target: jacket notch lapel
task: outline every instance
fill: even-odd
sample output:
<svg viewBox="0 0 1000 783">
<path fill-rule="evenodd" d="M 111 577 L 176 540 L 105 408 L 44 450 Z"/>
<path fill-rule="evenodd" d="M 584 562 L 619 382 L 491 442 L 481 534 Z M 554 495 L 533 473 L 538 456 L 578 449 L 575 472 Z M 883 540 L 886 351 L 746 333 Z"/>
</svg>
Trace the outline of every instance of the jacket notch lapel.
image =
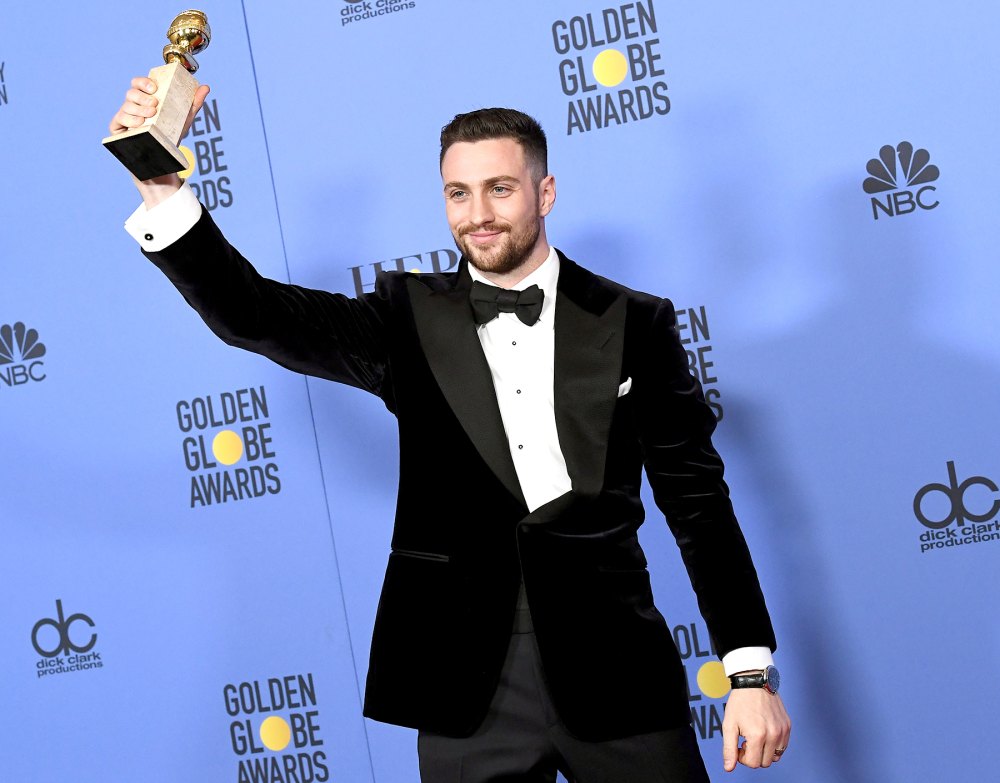
<svg viewBox="0 0 1000 783">
<path fill-rule="evenodd" d="M 554 395 L 555 415 L 560 444 L 575 491 L 596 496 L 602 489 L 611 424 L 615 408 L 622 363 L 627 299 L 619 293 L 606 291 L 600 303 L 585 294 L 583 276 L 588 274 L 564 257 L 562 261 L 555 319 L 555 362 Z"/>
</svg>

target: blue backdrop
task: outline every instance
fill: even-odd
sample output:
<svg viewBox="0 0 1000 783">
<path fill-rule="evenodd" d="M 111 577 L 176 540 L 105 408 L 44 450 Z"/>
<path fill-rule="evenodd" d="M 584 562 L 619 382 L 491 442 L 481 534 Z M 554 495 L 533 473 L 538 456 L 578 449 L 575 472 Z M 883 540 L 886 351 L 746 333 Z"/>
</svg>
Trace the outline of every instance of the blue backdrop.
<svg viewBox="0 0 1000 783">
<path fill-rule="evenodd" d="M 268 276 L 336 291 L 370 290 L 377 268 L 447 269 L 456 259 L 443 214 L 437 167 L 437 132 L 457 111 L 511 104 L 538 117 L 547 131 L 560 196 L 547 230 L 557 247 L 604 275 L 674 300 L 690 357 L 720 420 L 717 442 L 777 627 L 785 701 L 794 720 L 792 748 L 767 779 L 824 783 L 992 779 L 1000 624 L 995 606 L 1000 548 L 997 298 L 996 162 L 986 152 L 998 132 L 996 4 L 917 1 L 837 4 L 572 0 L 486 4 L 441 0 L 290 0 L 282 7 L 249 0 L 205 5 L 214 33 L 197 78 L 213 86 L 208 105 L 183 143 L 194 163 L 190 181 L 229 237 Z M 175 4 L 113 2 L 4 10 L 0 34 L 0 140 L 6 177 L 0 208 L 0 426 L 3 432 L 0 645 L 3 779 L 26 781 L 415 781 L 415 734 L 362 719 L 360 703 L 373 618 L 388 549 L 397 470 L 394 422 L 375 397 L 293 374 L 218 343 L 119 226 L 139 201 L 123 169 L 98 143 L 131 78 L 155 66 Z M 722 780 L 720 714 L 727 694 L 673 542 L 651 503 L 642 533 L 657 596 L 688 669 L 693 716 L 713 778 Z M 428 479 L 447 477 L 448 465 L 426 465 Z"/>
</svg>

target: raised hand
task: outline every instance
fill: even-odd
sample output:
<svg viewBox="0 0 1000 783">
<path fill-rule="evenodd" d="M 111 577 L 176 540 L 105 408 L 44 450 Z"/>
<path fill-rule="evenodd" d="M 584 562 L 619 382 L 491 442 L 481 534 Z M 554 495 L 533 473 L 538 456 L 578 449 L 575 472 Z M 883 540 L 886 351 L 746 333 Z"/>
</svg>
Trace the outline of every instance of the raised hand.
<svg viewBox="0 0 1000 783">
<path fill-rule="evenodd" d="M 136 77 L 131 80 L 131 85 L 126 93 L 124 102 L 109 122 L 109 130 L 112 135 L 143 125 L 146 120 L 156 114 L 158 101 L 155 95 L 157 88 L 156 83 L 148 77 Z M 180 180 L 177 174 L 169 174 L 161 177 L 143 181 L 134 180 L 147 207 L 150 208 L 170 195 L 180 187 Z M 209 85 L 200 85 L 196 90 L 192 107 L 184 127 L 183 136 L 187 132 L 210 91 Z"/>
</svg>

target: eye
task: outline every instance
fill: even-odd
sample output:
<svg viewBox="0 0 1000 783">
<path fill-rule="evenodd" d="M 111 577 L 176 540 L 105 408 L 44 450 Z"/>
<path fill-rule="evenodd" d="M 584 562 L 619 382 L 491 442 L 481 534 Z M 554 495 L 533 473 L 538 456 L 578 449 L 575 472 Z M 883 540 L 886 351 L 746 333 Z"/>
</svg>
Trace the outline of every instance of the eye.
<svg viewBox="0 0 1000 783">
<path fill-rule="evenodd" d="M 511 192 L 511 188 L 505 185 L 498 185 L 493 186 L 493 187 L 491 192 L 495 195 L 503 196 L 508 194 Z"/>
<path fill-rule="evenodd" d="M 446 197 L 450 200 L 461 200 L 465 198 L 467 194 L 466 191 L 455 189 L 448 192 Z"/>
</svg>

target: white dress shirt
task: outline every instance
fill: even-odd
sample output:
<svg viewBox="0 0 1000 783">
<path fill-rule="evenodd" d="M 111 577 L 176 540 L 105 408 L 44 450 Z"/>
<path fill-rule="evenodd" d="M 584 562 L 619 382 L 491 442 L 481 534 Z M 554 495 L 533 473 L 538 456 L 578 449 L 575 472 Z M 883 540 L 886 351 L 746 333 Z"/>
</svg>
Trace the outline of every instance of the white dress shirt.
<svg viewBox="0 0 1000 783">
<path fill-rule="evenodd" d="M 528 509 L 532 511 L 569 491 L 572 485 L 558 440 L 554 411 L 554 320 L 560 257 L 551 248 L 548 256 L 541 266 L 512 288 L 521 291 L 537 283 L 544 293 L 541 315 L 535 325 L 527 326 L 513 313 L 500 312 L 498 317 L 478 327 L 478 336 L 490 368 L 499 407 L 515 468 Z M 493 286 L 476 268 L 470 265 L 469 272 L 473 279 Z"/>
<path fill-rule="evenodd" d="M 489 364 L 499 407 L 515 468 L 528 509 L 532 511 L 570 490 L 572 485 L 558 439 L 554 410 L 554 330 L 559 258 L 554 248 L 550 248 L 549 255 L 541 266 L 513 287 L 520 291 L 536 283 L 544 292 L 543 308 L 538 321 L 530 327 L 522 323 L 514 313 L 500 313 L 498 317 L 478 327 L 478 336 Z M 143 204 L 126 220 L 125 228 L 144 250 L 151 252 L 162 250 L 184 235 L 199 219 L 202 206 L 186 182 L 178 191 L 148 211 Z M 763 668 L 772 663 L 771 651 L 766 647 L 744 647 L 732 651 L 721 658 L 726 674 Z M 493 285 L 470 264 L 469 273 L 474 280 Z"/>
</svg>

